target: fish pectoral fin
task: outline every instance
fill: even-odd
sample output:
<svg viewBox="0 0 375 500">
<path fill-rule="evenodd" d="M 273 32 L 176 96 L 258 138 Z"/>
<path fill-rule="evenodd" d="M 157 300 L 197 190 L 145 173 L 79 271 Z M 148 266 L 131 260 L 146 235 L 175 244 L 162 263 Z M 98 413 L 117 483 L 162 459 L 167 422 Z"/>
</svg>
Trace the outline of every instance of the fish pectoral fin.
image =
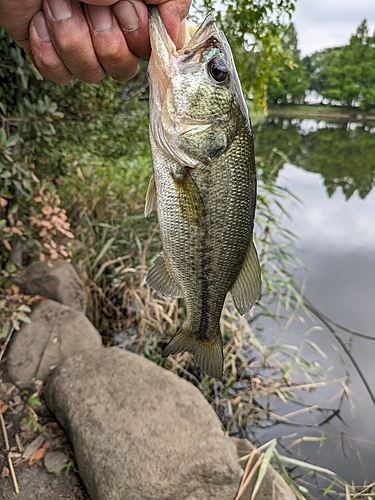
<svg viewBox="0 0 375 500">
<path fill-rule="evenodd" d="M 163 254 L 161 253 L 157 259 L 153 263 L 147 273 L 146 278 L 146 282 L 150 287 L 163 294 L 172 298 L 178 298 L 182 297 L 181 291 L 173 279 L 167 267 Z"/>
<path fill-rule="evenodd" d="M 157 201 L 156 185 L 155 180 L 153 174 L 150 179 L 147 191 L 145 205 L 144 213 L 146 218 L 154 209 L 156 209 Z"/>
<path fill-rule="evenodd" d="M 231 292 L 236 308 L 241 315 L 245 314 L 255 303 L 259 299 L 261 290 L 261 272 L 257 253 L 253 241 L 251 241 L 242 267 L 237 279 L 231 289 Z"/>
<path fill-rule="evenodd" d="M 178 177 L 173 176 L 174 183 L 176 191 L 180 213 L 185 221 L 192 225 L 198 226 L 204 222 L 205 218 L 205 208 L 198 188 L 188 168 L 184 167 L 186 171 Z"/>
<path fill-rule="evenodd" d="M 195 361 L 206 374 L 214 378 L 221 379 L 223 372 L 223 349 L 221 333 L 219 327 L 217 333 L 213 338 L 213 340 L 208 340 L 204 341 L 199 339 L 198 335 L 191 334 L 183 324 L 167 345 L 163 352 L 163 357 L 167 357 L 171 354 L 175 354 L 187 351 L 193 354 Z"/>
</svg>

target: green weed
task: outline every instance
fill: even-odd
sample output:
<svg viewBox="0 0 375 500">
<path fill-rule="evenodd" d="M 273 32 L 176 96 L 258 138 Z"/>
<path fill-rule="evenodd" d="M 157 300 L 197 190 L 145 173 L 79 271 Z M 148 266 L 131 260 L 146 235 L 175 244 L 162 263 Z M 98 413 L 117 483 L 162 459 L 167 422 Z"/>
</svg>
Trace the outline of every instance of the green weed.
<svg viewBox="0 0 375 500">
<path fill-rule="evenodd" d="M 58 474 L 61 472 L 64 472 L 67 477 L 74 469 L 74 462 L 71 460 L 65 464 L 58 467 L 54 469 L 50 470 L 50 472 Z"/>
</svg>

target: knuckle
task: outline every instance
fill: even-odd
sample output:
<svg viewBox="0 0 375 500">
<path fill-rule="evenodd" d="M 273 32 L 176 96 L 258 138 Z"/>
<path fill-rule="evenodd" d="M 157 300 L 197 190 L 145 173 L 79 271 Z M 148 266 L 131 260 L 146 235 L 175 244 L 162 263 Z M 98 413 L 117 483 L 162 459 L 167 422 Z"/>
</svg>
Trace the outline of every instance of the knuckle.
<svg viewBox="0 0 375 500">
<path fill-rule="evenodd" d="M 66 36 L 68 37 L 63 37 L 54 40 L 54 44 L 56 48 L 57 51 L 61 54 L 71 54 L 78 53 L 82 51 L 82 40 L 81 42 L 73 36 Z"/>
</svg>

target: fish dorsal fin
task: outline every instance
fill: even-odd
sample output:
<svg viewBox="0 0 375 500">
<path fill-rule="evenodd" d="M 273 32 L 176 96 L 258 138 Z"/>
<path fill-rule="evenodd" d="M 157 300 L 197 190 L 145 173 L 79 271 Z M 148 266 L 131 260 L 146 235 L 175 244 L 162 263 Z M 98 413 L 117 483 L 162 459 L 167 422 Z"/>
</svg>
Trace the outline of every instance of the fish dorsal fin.
<svg viewBox="0 0 375 500">
<path fill-rule="evenodd" d="M 231 289 L 231 292 L 236 308 L 241 315 L 245 314 L 255 303 L 259 299 L 261 290 L 261 273 L 257 253 L 253 241 L 251 241 L 242 267 L 237 279 Z"/>
<path fill-rule="evenodd" d="M 146 282 L 150 287 L 163 294 L 170 297 L 174 298 L 178 298 L 182 297 L 181 291 L 173 279 L 166 265 L 163 253 L 161 253 L 157 259 L 153 263 L 147 273 L 146 278 Z"/>
<path fill-rule="evenodd" d="M 154 209 L 156 209 L 157 204 L 157 200 L 156 187 L 154 176 L 152 175 L 150 179 L 147 191 L 145 205 L 144 213 L 146 218 Z"/>
</svg>

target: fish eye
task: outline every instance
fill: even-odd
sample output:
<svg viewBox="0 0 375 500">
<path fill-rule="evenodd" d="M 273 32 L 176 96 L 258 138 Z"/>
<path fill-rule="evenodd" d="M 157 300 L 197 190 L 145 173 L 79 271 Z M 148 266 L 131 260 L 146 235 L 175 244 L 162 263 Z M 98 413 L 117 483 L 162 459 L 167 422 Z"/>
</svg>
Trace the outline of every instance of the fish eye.
<svg viewBox="0 0 375 500">
<path fill-rule="evenodd" d="M 223 83 L 227 79 L 229 72 L 227 64 L 225 60 L 221 58 L 217 57 L 210 60 L 207 65 L 208 74 L 209 74 L 214 83 Z"/>
</svg>

